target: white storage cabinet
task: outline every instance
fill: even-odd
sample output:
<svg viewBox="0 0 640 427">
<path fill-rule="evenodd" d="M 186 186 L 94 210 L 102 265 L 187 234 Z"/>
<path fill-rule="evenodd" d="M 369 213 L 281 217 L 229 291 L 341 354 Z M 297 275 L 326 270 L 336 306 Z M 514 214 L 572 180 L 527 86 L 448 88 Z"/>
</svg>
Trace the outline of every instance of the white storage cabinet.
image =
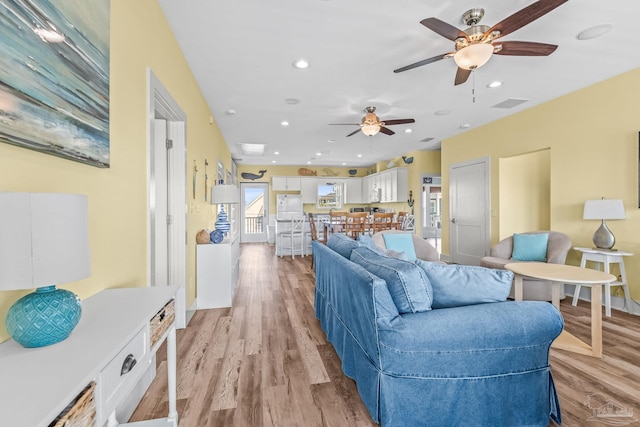
<svg viewBox="0 0 640 427">
<path fill-rule="evenodd" d="M 196 284 L 197 290 L 196 301 L 197 309 L 205 309 L 227 307 L 231 307 L 235 290 L 239 277 L 239 239 L 237 235 L 218 244 L 199 244 L 196 248 Z"/>
</svg>

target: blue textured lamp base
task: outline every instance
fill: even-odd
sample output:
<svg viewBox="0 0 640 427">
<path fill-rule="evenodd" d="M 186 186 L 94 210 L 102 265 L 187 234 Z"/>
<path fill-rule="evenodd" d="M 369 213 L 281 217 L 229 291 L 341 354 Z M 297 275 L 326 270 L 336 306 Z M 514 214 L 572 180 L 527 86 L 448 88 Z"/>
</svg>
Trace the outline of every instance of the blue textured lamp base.
<svg viewBox="0 0 640 427">
<path fill-rule="evenodd" d="M 215 229 L 220 231 L 225 234 L 230 230 L 230 222 L 228 221 L 228 217 L 224 209 L 224 205 L 221 205 L 220 212 L 218 213 L 218 217 L 216 222 L 215 223 Z"/>
<path fill-rule="evenodd" d="M 54 285 L 36 289 L 36 291 L 21 298 L 9 309 L 6 319 L 7 330 L 14 340 L 23 346 L 29 348 L 43 347 L 62 341 L 68 337 L 79 321 L 81 314 L 81 306 L 79 298 L 72 292 L 62 289 L 56 289 Z"/>
</svg>

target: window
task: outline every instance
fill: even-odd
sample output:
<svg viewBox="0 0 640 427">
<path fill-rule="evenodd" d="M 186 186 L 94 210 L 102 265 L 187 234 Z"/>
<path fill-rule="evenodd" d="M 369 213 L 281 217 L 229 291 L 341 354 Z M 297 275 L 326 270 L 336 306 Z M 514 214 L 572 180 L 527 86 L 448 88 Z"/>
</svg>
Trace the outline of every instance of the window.
<svg viewBox="0 0 640 427">
<path fill-rule="evenodd" d="M 342 207 L 342 183 L 324 183 L 318 184 L 317 189 L 317 200 L 316 207 L 319 209 L 330 209 L 334 208 L 337 209 Z"/>
</svg>

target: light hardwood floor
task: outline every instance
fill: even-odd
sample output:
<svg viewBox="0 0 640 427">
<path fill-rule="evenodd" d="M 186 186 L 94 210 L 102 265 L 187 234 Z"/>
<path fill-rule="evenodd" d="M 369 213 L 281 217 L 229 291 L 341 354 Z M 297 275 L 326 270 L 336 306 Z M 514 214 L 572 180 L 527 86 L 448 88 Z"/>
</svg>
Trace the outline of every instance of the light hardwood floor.
<svg viewBox="0 0 640 427">
<path fill-rule="evenodd" d="M 316 320 L 313 307 L 314 278 L 310 258 L 275 257 L 272 246 L 265 244 L 241 244 L 240 279 L 233 308 L 198 310 L 188 327 L 177 334 L 178 374 L 177 393 L 181 427 L 240 426 L 375 426 L 358 396 L 354 381 L 341 374 L 340 361 Z M 585 403 L 591 397 L 592 407 L 609 399 L 626 409 L 633 410 L 636 421 L 630 425 L 640 425 L 640 318 L 614 309 L 612 318 L 603 317 L 604 356 L 601 360 L 552 348 L 550 359 L 556 387 L 559 392 L 564 426 L 603 426 L 607 424 L 588 420 L 594 413 Z M 159 349 L 158 374 L 132 417 L 131 421 L 166 416 L 167 410 L 165 350 Z M 586 342 L 590 341 L 589 304 L 582 302 L 572 308 L 568 297 L 561 306 L 567 329 Z"/>
</svg>

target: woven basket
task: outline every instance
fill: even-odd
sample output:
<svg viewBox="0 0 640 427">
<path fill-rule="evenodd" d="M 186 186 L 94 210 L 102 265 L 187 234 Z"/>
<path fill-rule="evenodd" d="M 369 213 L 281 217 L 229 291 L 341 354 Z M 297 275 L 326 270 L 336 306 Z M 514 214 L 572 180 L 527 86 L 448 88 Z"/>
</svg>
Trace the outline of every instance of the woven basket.
<svg viewBox="0 0 640 427">
<path fill-rule="evenodd" d="M 92 427 L 95 425 L 96 417 L 96 411 L 94 403 L 94 390 L 96 386 L 96 383 L 92 381 L 63 411 L 50 425 L 49 427 Z"/>
<path fill-rule="evenodd" d="M 174 300 L 172 299 L 152 318 L 150 322 L 151 338 L 151 347 L 155 346 L 162 336 L 168 329 L 170 325 L 174 322 L 175 318 Z"/>
</svg>

